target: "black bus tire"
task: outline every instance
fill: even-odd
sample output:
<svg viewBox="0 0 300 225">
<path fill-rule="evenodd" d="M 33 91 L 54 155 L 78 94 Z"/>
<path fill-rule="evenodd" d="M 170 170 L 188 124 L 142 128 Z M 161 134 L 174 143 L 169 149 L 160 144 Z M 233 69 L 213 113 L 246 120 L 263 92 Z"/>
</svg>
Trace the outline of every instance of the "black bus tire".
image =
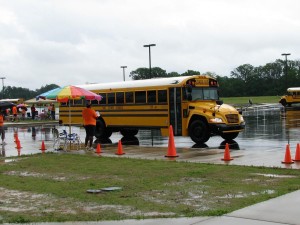
<svg viewBox="0 0 300 225">
<path fill-rule="evenodd" d="M 105 126 L 105 124 L 103 120 L 97 120 L 96 125 L 95 137 L 99 139 L 105 138 L 109 138 L 112 134 L 112 131 L 108 128 Z"/>
<path fill-rule="evenodd" d="M 136 135 L 137 135 L 138 131 L 140 130 L 137 129 L 124 129 L 120 130 L 120 133 L 125 137 L 132 137 Z"/>
<path fill-rule="evenodd" d="M 204 143 L 208 141 L 210 137 L 208 127 L 206 123 L 204 121 L 200 120 L 195 120 L 190 124 L 189 129 L 189 135 L 194 142 L 198 144 Z"/>
<path fill-rule="evenodd" d="M 224 140 L 232 140 L 236 138 L 238 136 L 239 132 L 233 132 L 229 133 L 222 133 L 221 136 Z"/>
</svg>

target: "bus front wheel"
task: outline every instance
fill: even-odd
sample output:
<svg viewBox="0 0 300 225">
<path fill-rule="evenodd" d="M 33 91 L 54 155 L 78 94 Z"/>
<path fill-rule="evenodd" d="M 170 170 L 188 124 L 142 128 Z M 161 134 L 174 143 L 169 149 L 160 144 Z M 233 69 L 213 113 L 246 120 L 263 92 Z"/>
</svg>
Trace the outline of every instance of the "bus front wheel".
<svg viewBox="0 0 300 225">
<path fill-rule="evenodd" d="M 204 121 L 200 120 L 196 120 L 192 122 L 189 127 L 189 135 L 194 142 L 198 144 L 204 143 L 207 142 L 210 137 L 209 135 L 208 128 L 207 124 Z"/>
</svg>

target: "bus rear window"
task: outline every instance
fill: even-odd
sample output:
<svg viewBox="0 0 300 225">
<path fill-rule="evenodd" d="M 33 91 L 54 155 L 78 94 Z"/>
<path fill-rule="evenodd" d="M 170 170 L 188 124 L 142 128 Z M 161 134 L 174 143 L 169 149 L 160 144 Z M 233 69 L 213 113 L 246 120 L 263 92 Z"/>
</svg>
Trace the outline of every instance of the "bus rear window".
<svg viewBox="0 0 300 225">
<path fill-rule="evenodd" d="M 102 96 L 102 98 L 100 102 L 100 104 L 106 104 L 107 96 L 106 98 L 106 93 L 99 93 L 100 96 Z"/>
</svg>

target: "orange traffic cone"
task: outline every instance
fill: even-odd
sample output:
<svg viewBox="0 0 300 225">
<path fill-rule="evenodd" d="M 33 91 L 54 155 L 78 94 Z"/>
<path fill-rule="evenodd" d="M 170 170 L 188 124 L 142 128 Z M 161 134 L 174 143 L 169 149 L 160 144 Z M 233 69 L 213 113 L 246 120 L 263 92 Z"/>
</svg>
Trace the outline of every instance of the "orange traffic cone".
<svg viewBox="0 0 300 225">
<path fill-rule="evenodd" d="M 300 146 L 298 142 L 296 149 L 295 158 L 295 159 L 292 160 L 294 161 L 300 161 Z"/>
<path fill-rule="evenodd" d="M 230 154 L 229 145 L 227 142 L 225 146 L 224 158 L 221 159 L 224 161 L 229 161 L 234 159 L 230 157 Z"/>
<path fill-rule="evenodd" d="M 43 139 L 40 150 L 44 153 L 44 152 L 46 149 L 44 142 L 44 141 Z"/>
<path fill-rule="evenodd" d="M 178 154 L 177 156 L 174 140 L 174 138 L 172 125 L 170 125 L 169 130 L 169 135 L 168 150 L 167 155 L 164 156 L 166 157 L 178 157 Z"/>
<path fill-rule="evenodd" d="M 22 148 L 20 142 L 19 138 L 16 142 L 17 146 L 16 147 L 18 150 Z"/>
<path fill-rule="evenodd" d="M 290 147 L 290 146 L 288 143 L 286 146 L 286 150 L 284 162 L 283 160 L 282 163 L 289 164 L 290 164 L 294 163 L 291 158 Z"/>
<path fill-rule="evenodd" d="M 114 154 L 118 155 L 122 155 L 126 153 L 123 152 L 123 148 L 122 145 L 121 140 L 119 140 L 118 145 L 118 151 Z"/>
<path fill-rule="evenodd" d="M 17 143 L 17 142 L 19 139 L 18 140 L 18 135 L 16 135 L 18 134 L 14 135 L 14 142 Z"/>
<path fill-rule="evenodd" d="M 101 148 L 100 143 L 98 143 L 96 149 L 95 153 L 97 153 L 99 155 L 101 152 Z"/>
</svg>

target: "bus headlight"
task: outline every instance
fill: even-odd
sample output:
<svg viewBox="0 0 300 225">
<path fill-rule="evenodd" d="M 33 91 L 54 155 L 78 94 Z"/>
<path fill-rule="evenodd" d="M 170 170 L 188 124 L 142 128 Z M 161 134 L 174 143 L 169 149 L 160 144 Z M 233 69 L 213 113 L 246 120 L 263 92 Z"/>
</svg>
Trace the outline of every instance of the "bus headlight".
<svg viewBox="0 0 300 225">
<path fill-rule="evenodd" d="M 243 116 L 240 116 L 241 123 L 242 122 L 244 122 L 244 120 Z"/>
<path fill-rule="evenodd" d="M 220 118 L 216 118 L 218 117 L 210 119 L 210 122 L 215 123 L 223 123 L 223 120 Z"/>
</svg>

